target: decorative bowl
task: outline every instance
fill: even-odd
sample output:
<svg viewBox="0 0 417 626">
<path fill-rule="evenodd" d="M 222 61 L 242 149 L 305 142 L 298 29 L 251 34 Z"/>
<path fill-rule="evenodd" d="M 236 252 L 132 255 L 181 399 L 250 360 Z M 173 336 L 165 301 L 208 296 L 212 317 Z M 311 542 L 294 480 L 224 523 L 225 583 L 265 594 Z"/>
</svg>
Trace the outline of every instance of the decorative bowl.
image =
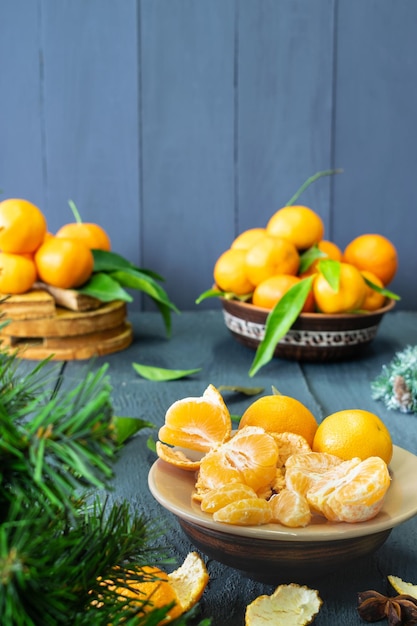
<svg viewBox="0 0 417 626">
<path fill-rule="evenodd" d="M 194 474 L 174 467 L 160 459 L 154 463 L 149 473 L 148 482 L 151 493 L 160 504 L 175 515 L 184 533 L 195 547 L 210 558 L 241 571 L 248 577 L 270 584 L 285 582 L 307 583 L 315 578 L 328 574 L 352 563 L 360 557 L 368 556 L 379 548 L 387 539 L 392 529 L 417 514 L 417 500 L 414 481 L 417 470 L 417 456 L 395 445 L 390 468 L 392 481 L 380 513 L 372 520 L 354 524 L 329 522 L 317 516 L 311 524 L 304 528 L 287 528 L 279 524 L 269 524 L 261 526 L 240 526 L 224 524 L 214 522 L 211 515 L 203 512 L 198 504 L 192 500 L 195 478 Z"/>
<path fill-rule="evenodd" d="M 395 305 L 395 300 L 389 300 L 385 306 L 377 310 L 359 314 L 335 314 L 301 313 L 288 332 L 278 343 L 274 352 L 274 356 L 292 360 L 307 361 L 335 361 L 359 356 L 361 352 L 375 337 L 380 323 L 385 313 L 391 311 Z M 264 337 L 266 320 L 270 311 L 241 301 L 220 298 L 222 303 L 224 320 L 226 326 L 237 341 L 250 348 L 255 350 Z"/>
</svg>

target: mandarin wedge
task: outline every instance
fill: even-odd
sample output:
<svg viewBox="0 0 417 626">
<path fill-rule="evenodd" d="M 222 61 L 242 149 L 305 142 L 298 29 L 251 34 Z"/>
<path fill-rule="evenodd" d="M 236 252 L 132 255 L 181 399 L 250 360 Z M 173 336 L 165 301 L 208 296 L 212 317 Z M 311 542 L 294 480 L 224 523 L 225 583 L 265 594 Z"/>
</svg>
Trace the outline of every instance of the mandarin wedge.
<svg viewBox="0 0 417 626">
<path fill-rule="evenodd" d="M 213 515 L 213 521 L 242 526 L 254 526 L 268 524 L 272 518 L 272 511 L 267 501 L 261 498 L 256 497 L 254 498 L 248 498 L 230 503 L 217 511 Z"/>
<path fill-rule="evenodd" d="M 160 429 L 158 435 L 161 442 L 171 445 L 180 446 L 194 450 L 206 452 L 231 438 L 231 417 L 221 395 L 211 383 L 206 389 L 201 397 L 188 397 L 174 402 L 168 409 L 165 416 L 165 423 Z"/>
<path fill-rule="evenodd" d="M 269 504 L 271 508 L 272 516 L 271 522 L 279 523 L 285 526 L 294 528 L 307 526 L 310 522 L 312 517 L 310 507 L 306 498 L 302 495 L 294 491 L 287 489 L 283 489 L 278 494 L 274 494 L 269 500 Z"/>
<path fill-rule="evenodd" d="M 216 511 L 233 502 L 249 498 L 256 498 L 257 495 L 254 489 L 248 485 L 241 483 L 229 483 L 217 489 L 209 491 L 201 500 L 201 508 L 204 512 L 213 513 Z"/>
<path fill-rule="evenodd" d="M 275 479 L 278 454 L 277 446 L 273 438 L 260 427 L 247 427 L 237 432 L 230 440 L 205 455 L 202 459 L 196 485 L 197 494 L 203 495 L 213 489 L 217 489 L 228 483 L 243 483 L 250 486 L 258 493 L 267 491 Z"/>
<path fill-rule="evenodd" d="M 339 457 L 326 453 L 321 453 L 311 452 L 303 454 L 293 454 L 287 460 L 285 466 L 285 483 L 287 488 L 305 496 L 310 489 L 321 480 L 328 470 L 338 465 L 343 462 Z"/>
<path fill-rule="evenodd" d="M 322 513 L 328 520 L 338 522 L 342 521 L 352 523 L 367 521 L 377 515 L 382 507 L 386 493 L 390 485 L 390 477 L 387 465 L 380 457 L 370 457 L 362 461 L 355 459 L 343 462 L 323 475 L 322 479 L 308 491 L 306 496 L 310 506 Z"/>
</svg>

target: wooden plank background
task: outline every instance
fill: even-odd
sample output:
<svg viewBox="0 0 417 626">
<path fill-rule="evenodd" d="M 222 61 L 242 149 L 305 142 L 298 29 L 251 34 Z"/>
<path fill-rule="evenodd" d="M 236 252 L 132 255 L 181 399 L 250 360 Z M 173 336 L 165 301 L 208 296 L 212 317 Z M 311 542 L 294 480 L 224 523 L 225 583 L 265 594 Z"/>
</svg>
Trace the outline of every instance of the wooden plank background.
<svg viewBox="0 0 417 626">
<path fill-rule="evenodd" d="M 416 111 L 417 107 L 416 52 L 417 1 L 408 0 L 236 0 L 0 0 L 0 197 L 24 197 L 36 203 L 45 212 L 51 232 L 72 219 L 67 199 L 74 199 L 85 221 L 98 221 L 110 232 L 114 250 L 164 276 L 166 290 L 181 309 L 196 309 L 195 298 L 211 284 L 214 261 L 240 231 L 253 226 L 264 226 L 272 213 L 283 205 L 306 178 L 319 170 L 338 167 L 345 173 L 316 182 L 301 198 L 324 218 L 327 237 L 343 246 L 362 232 L 379 232 L 389 237 L 399 249 L 400 269 L 391 288 L 401 295 L 400 309 L 417 309 L 415 278 L 417 270 L 414 173 L 417 153 Z M 153 309 L 146 297 L 135 303 L 138 308 Z M 218 307 L 217 301 L 207 301 L 200 308 Z"/>
</svg>

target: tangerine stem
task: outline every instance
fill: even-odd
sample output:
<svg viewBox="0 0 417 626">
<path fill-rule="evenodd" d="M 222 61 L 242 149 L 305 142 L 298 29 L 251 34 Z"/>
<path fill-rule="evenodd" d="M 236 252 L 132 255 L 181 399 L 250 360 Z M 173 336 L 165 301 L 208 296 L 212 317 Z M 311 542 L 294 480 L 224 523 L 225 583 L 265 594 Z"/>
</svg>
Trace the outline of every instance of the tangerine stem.
<svg viewBox="0 0 417 626">
<path fill-rule="evenodd" d="M 322 177 L 335 174 L 341 173 L 344 171 L 341 169 L 337 169 L 333 170 L 328 170 L 320 171 L 308 178 L 301 186 L 286 204 L 285 206 L 290 206 L 294 204 L 299 197 L 307 188 L 309 186 L 318 179 Z"/>
<path fill-rule="evenodd" d="M 75 219 L 77 223 L 82 223 L 82 219 L 78 210 L 74 202 L 70 199 L 71 200 L 68 200 L 69 205 L 73 213 Z"/>
</svg>

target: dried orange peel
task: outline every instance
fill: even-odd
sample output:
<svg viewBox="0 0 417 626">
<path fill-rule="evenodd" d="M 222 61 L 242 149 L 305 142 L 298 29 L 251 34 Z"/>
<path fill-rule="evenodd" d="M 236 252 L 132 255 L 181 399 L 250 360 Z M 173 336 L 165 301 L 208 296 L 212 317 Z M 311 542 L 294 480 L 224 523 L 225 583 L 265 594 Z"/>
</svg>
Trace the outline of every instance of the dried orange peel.
<svg viewBox="0 0 417 626">
<path fill-rule="evenodd" d="M 322 602 L 317 590 L 291 583 L 286 585 L 281 585 L 276 588 L 272 595 L 261 595 L 248 605 L 246 609 L 245 620 L 245 626 L 263 626 L 268 623 L 277 625 L 294 626 L 305 626 L 311 623 L 321 608 Z"/>
</svg>

